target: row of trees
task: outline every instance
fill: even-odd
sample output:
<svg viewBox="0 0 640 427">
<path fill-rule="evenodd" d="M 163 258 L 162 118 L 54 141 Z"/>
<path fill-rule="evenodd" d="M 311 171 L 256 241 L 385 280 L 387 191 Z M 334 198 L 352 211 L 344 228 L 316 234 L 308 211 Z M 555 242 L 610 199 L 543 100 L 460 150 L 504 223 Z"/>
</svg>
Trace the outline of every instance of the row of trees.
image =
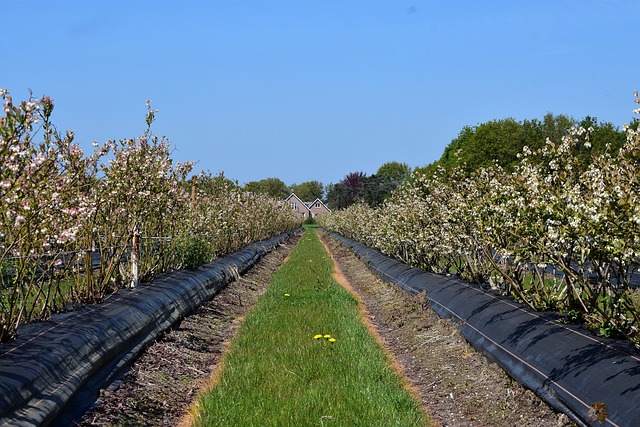
<svg viewBox="0 0 640 427">
<path fill-rule="evenodd" d="M 580 121 L 565 115 L 554 115 L 549 113 L 541 120 L 537 119 L 518 121 L 512 118 L 491 121 L 474 126 L 465 126 L 445 149 L 440 159 L 432 164 L 416 170 L 424 174 L 432 174 L 439 168 L 451 169 L 456 168 L 468 174 L 482 167 L 487 167 L 496 164 L 510 173 L 520 161 L 518 156 L 525 146 L 534 151 L 542 149 L 546 140 L 558 141 L 567 134 L 567 129 L 578 128 L 590 129 L 590 148 L 588 149 L 579 144 L 575 146 L 573 155 L 579 159 L 578 165 L 582 168 L 587 167 L 593 154 L 600 154 L 606 151 L 615 152 L 621 148 L 626 139 L 626 134 L 609 122 L 599 122 L 596 118 L 587 116 Z M 407 164 L 396 162 L 389 162 L 382 165 L 375 174 L 369 175 L 359 171 L 349 173 L 338 182 L 329 184 L 325 188 L 319 181 L 311 181 L 288 186 L 278 178 L 270 178 L 247 183 L 244 188 L 250 191 L 266 194 L 277 199 L 284 199 L 293 191 L 303 200 L 310 201 L 320 198 L 332 209 L 343 209 L 357 202 L 363 202 L 372 207 L 380 206 L 392 193 L 409 179 L 412 171 Z"/>
<path fill-rule="evenodd" d="M 411 173 L 410 167 L 404 163 L 394 162 L 389 162 L 382 165 L 375 174 L 368 176 L 362 172 L 353 172 L 348 174 L 336 184 L 327 184 L 326 189 L 320 181 L 309 181 L 288 186 L 278 178 L 269 178 L 246 183 L 243 189 L 256 193 L 266 194 L 276 199 L 283 200 L 293 192 L 304 201 L 312 201 L 318 198 L 327 204 L 331 209 L 341 209 L 361 200 L 371 206 L 378 206 L 408 179 Z"/>
<path fill-rule="evenodd" d="M 322 225 L 428 271 L 458 275 L 474 282 L 488 282 L 496 289 L 511 295 L 534 309 L 554 310 L 571 320 L 581 321 L 594 330 L 608 336 L 623 336 L 640 345 L 640 291 L 632 286 L 640 267 L 640 133 L 635 122 L 623 129 L 625 138 L 619 150 L 594 145 L 593 140 L 598 131 L 596 127 L 574 127 L 556 140 L 548 139 L 536 148 L 524 146 L 513 164 L 502 166 L 496 162 L 472 169 L 465 164 L 432 167 L 427 173 L 415 172 L 408 184 L 396 191 L 391 199 L 376 209 L 361 203 L 320 218 Z"/>
<path fill-rule="evenodd" d="M 252 241 L 268 238 L 299 226 L 301 221 L 280 201 L 242 190 L 226 178 L 203 173 L 188 180 L 193 164 L 174 163 L 171 157 L 170 142 L 153 134 L 151 128 L 156 112 L 149 104 L 146 119 L 147 129 L 137 138 L 109 141 L 102 145 L 94 142 L 94 152 L 87 156 L 74 141 L 73 131 L 59 133 L 51 121 L 54 104 L 51 98 L 33 99 L 15 104 L 7 90 L 0 90 L 5 116 L 0 117 L 0 274 L 0 342 L 13 338 L 18 323 L 48 317 L 52 312 L 70 309 L 76 305 L 97 301 L 131 281 L 131 270 L 128 265 L 132 236 L 139 235 L 142 243 L 139 272 L 141 280 L 150 281 L 156 274 L 177 268 L 193 267 L 240 248 Z"/>
</svg>

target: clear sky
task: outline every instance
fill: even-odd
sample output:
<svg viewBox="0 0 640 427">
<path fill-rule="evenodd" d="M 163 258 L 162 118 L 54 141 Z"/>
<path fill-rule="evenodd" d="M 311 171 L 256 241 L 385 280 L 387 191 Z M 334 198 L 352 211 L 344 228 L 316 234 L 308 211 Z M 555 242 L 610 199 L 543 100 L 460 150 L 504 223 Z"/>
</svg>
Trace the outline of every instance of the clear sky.
<svg viewBox="0 0 640 427">
<path fill-rule="evenodd" d="M 175 161 L 198 161 L 197 170 L 220 172 L 241 183 L 276 176 L 288 184 L 317 180 L 326 184 L 339 181 L 347 172 L 362 171 L 371 175 L 386 161 L 404 162 L 415 168 L 435 161 L 463 126 L 509 117 L 521 119 L 541 118 L 548 112 L 582 118 L 587 114 L 620 126 L 632 118 L 634 89 L 640 89 L 640 57 L 638 47 L 639 0 L 507 0 L 503 1 L 305 0 L 149 1 L 93 0 L 0 0 L 0 86 L 8 89 L 16 100 L 26 99 L 30 88 L 35 96 L 50 95 L 55 101 L 53 120 L 59 130 L 74 129 L 78 143 L 88 151 L 92 142 L 135 137 L 145 128 L 146 99 L 159 110 L 153 130 L 173 141 Z"/>
</svg>

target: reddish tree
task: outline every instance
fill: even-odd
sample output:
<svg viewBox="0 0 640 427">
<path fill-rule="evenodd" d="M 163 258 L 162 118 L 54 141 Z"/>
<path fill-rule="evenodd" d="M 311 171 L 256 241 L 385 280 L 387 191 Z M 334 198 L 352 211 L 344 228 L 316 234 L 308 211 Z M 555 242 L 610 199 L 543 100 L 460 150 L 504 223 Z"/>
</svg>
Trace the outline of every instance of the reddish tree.
<svg viewBox="0 0 640 427">
<path fill-rule="evenodd" d="M 347 204 L 351 204 L 362 198 L 361 195 L 364 182 L 366 175 L 364 172 L 358 171 L 360 172 L 352 172 L 346 175 L 340 182 L 347 190 Z"/>
</svg>

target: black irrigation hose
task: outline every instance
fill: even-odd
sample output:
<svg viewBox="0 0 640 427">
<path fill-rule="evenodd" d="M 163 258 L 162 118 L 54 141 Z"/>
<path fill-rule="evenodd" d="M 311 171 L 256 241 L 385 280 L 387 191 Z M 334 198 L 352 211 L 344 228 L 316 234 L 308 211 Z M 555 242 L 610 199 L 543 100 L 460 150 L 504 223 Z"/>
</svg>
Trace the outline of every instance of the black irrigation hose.
<svg viewBox="0 0 640 427">
<path fill-rule="evenodd" d="M 86 306 L 74 312 L 55 316 L 52 320 L 42 323 L 21 325 L 17 341 L 0 345 L 0 426 L 26 426 L 69 425 L 95 401 L 99 389 L 117 378 L 129 365 L 146 345 L 181 318 L 188 314 L 205 301 L 212 298 L 222 287 L 250 268 L 264 255 L 291 236 L 298 230 L 264 241 L 252 244 L 237 252 L 215 261 L 194 271 L 179 271 L 165 275 L 150 284 L 142 284 L 134 289 L 124 289 L 101 304 Z"/>
<path fill-rule="evenodd" d="M 596 337 L 583 327 L 558 323 L 558 315 L 546 312 L 533 312 L 523 305 L 454 277 L 438 275 L 414 268 L 357 242 L 334 233 L 328 233 L 353 250 L 382 280 L 396 284 L 412 294 L 426 293 L 432 308 L 442 317 L 458 321 L 462 335 L 489 359 L 496 362 L 516 380 L 539 395 L 553 407 L 569 416 L 580 426 L 640 426 L 640 352 L 628 342 Z M 601 415 L 604 421 L 597 420 Z"/>
</svg>

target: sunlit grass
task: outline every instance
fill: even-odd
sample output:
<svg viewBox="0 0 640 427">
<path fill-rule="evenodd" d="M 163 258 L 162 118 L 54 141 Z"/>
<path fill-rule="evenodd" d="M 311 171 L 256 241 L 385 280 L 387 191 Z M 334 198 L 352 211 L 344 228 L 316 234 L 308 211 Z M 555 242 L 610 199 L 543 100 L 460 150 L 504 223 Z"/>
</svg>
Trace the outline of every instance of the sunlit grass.
<svg viewBox="0 0 640 427">
<path fill-rule="evenodd" d="M 384 353 L 360 320 L 357 300 L 332 279 L 332 264 L 313 229 L 309 229 L 292 252 L 288 261 L 274 277 L 268 291 L 245 321 L 224 360 L 219 378 L 213 389 L 200 399 L 200 413 L 195 422 L 196 426 L 229 426 L 384 425 L 414 426 L 427 424 L 419 405 L 403 387 L 401 380 Z"/>
</svg>

